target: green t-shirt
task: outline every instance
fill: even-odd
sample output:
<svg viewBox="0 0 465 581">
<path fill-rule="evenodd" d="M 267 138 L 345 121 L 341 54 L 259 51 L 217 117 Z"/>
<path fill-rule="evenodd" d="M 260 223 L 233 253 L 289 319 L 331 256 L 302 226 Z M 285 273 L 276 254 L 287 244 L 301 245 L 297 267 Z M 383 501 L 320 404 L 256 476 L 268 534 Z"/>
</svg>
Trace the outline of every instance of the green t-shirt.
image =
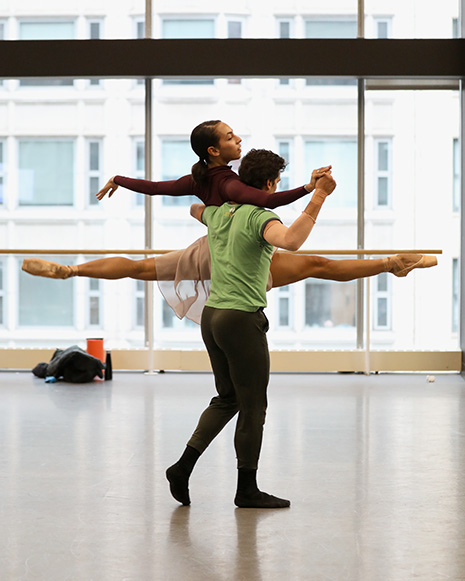
<svg viewBox="0 0 465 581">
<path fill-rule="evenodd" d="M 202 220 L 208 227 L 208 239 L 210 250 L 212 267 L 210 295 L 206 304 L 212 307 L 224 309 L 234 309 L 251 312 L 266 306 L 266 288 L 273 248 L 263 237 L 264 228 L 270 220 L 280 220 L 276 213 L 251 205 L 235 205 L 226 203 L 219 207 L 207 205 L 202 214 Z"/>
</svg>

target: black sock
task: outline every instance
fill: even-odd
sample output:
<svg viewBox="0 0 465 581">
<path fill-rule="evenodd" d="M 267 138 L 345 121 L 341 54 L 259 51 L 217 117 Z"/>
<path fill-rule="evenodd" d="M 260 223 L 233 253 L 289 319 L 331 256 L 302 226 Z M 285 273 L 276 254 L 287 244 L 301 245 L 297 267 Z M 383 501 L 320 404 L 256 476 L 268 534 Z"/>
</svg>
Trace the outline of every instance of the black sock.
<svg viewBox="0 0 465 581">
<path fill-rule="evenodd" d="M 173 465 L 167 469 L 166 476 L 170 485 L 170 490 L 173 497 L 182 504 L 186 506 L 190 504 L 190 500 L 188 484 L 190 475 L 201 453 L 191 446 L 186 446 L 186 448 L 180 459 Z"/>
<path fill-rule="evenodd" d="M 249 495 L 259 491 L 256 480 L 257 476 L 257 469 L 244 469 L 240 468 L 238 470 L 237 493 L 244 495 Z"/>
<path fill-rule="evenodd" d="M 237 490 L 234 502 L 239 508 L 285 508 L 290 506 L 290 500 L 282 499 L 266 493 L 259 490 L 256 480 L 257 470 L 238 469 L 238 481 Z"/>
<path fill-rule="evenodd" d="M 177 463 L 179 465 L 190 474 L 192 471 L 197 461 L 201 454 L 194 448 L 188 445 L 187 445 L 184 452 L 180 458 Z"/>
</svg>

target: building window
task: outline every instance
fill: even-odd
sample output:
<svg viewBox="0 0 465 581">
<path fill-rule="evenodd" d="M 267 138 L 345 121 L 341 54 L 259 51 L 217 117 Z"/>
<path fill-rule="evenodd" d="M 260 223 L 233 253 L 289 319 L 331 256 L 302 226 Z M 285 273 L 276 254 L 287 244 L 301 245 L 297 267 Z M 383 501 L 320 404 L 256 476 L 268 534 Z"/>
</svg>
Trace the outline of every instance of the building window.
<svg viewBox="0 0 465 581">
<path fill-rule="evenodd" d="M 459 323 L 460 301 L 460 279 L 459 260 L 455 257 L 452 262 L 452 332 L 459 332 Z"/>
<path fill-rule="evenodd" d="M 97 40 L 102 38 L 102 30 L 103 24 L 101 20 L 88 20 L 88 38 L 92 40 Z M 96 78 L 89 79 L 89 86 L 100 86 L 100 79 Z"/>
<path fill-rule="evenodd" d="M 227 23 L 227 37 L 230 38 L 242 38 L 242 21 L 230 20 Z"/>
<path fill-rule="evenodd" d="M 75 22 L 63 20 L 51 21 L 44 21 L 23 21 L 19 23 L 19 40 L 69 40 L 75 38 Z M 48 78 L 30 78 L 20 80 L 20 85 L 24 87 L 29 86 L 73 86 L 73 79 L 61 78 L 50 79 Z"/>
<path fill-rule="evenodd" d="M 100 20 L 94 21 L 96 20 L 91 20 L 88 22 L 89 30 L 88 38 L 92 40 L 96 40 L 101 38 L 101 35 L 102 23 Z"/>
<path fill-rule="evenodd" d="M 375 32 L 375 37 L 379 39 L 384 39 L 391 38 L 392 32 L 391 33 L 392 22 L 392 18 L 374 18 Z"/>
<path fill-rule="evenodd" d="M 70 140 L 41 139 L 29 140 L 19 140 L 19 206 L 71 206 L 74 202 L 74 141 Z"/>
<path fill-rule="evenodd" d="M 145 37 L 145 20 L 139 18 L 134 21 L 134 38 L 139 39 L 144 39 Z M 139 85 L 143 85 L 145 81 L 144 80 L 143 78 L 140 78 L 136 80 L 136 84 Z"/>
<path fill-rule="evenodd" d="M 242 38 L 242 22 L 238 20 L 228 20 L 227 25 L 227 38 L 233 39 L 234 38 Z M 229 84 L 241 84 L 241 78 L 229 78 L 228 81 Z"/>
<path fill-rule="evenodd" d="M 292 26 L 292 21 L 289 19 L 279 19 L 277 23 L 278 25 L 278 38 L 283 39 L 287 39 L 291 38 Z M 282 77 L 278 79 L 280 85 L 290 85 L 290 79 L 286 77 Z"/>
<path fill-rule="evenodd" d="M 141 139 L 136 139 L 134 142 L 134 147 L 133 152 L 134 158 L 134 174 L 135 178 L 140 179 L 145 179 L 145 142 Z M 140 207 L 144 205 L 145 195 L 137 195 L 133 197 L 135 205 Z"/>
<path fill-rule="evenodd" d="M 162 301 L 162 325 L 164 329 L 183 330 L 181 329 L 191 328 L 193 329 L 198 327 L 198 325 L 186 317 L 182 319 L 180 319 L 175 315 L 173 311 L 165 301 L 161 299 Z"/>
<path fill-rule="evenodd" d="M 305 325 L 309 327 L 320 327 L 324 328 L 345 327 L 355 327 L 355 315 L 356 287 L 354 283 L 339 283 L 335 284 L 321 280 L 313 280 L 305 282 Z"/>
<path fill-rule="evenodd" d="M 94 206 L 98 205 L 99 202 L 95 194 L 99 191 L 102 180 L 101 163 L 102 153 L 101 155 L 102 143 L 100 140 L 88 140 L 87 145 L 87 170 L 88 178 L 87 176 L 88 192 L 87 197 L 89 205 Z"/>
<path fill-rule="evenodd" d="M 55 280 L 39 277 L 35 277 L 19 270 L 19 294 L 18 301 L 19 307 L 18 320 L 19 326 L 36 326 L 40 327 L 51 326 L 61 327 L 74 325 L 74 285 L 72 279 L 57 285 Z M 47 257 L 47 260 L 63 263 L 62 257 Z"/>
<path fill-rule="evenodd" d="M 163 172 L 162 179 L 163 181 L 176 179 L 190 172 L 190 169 L 197 160 L 193 153 L 188 140 L 162 140 L 162 152 L 161 167 Z M 189 206 L 197 201 L 196 196 L 181 196 L 177 197 L 171 196 L 162 196 L 163 206 Z"/>
<path fill-rule="evenodd" d="M 287 164 L 285 169 L 280 173 L 281 179 L 279 183 L 279 190 L 290 190 L 290 173 L 289 169 L 291 162 L 291 140 L 278 140 L 278 152 L 281 157 L 284 158 Z"/>
<path fill-rule="evenodd" d="M 375 142 L 375 197 L 375 206 L 379 208 L 387 208 L 391 206 L 391 195 L 392 169 L 391 140 L 383 139 L 377 139 Z"/>
<path fill-rule="evenodd" d="M 305 21 L 305 38 L 320 38 L 324 39 L 335 38 L 357 38 L 357 21 L 356 17 L 349 17 L 345 18 L 313 18 Z"/>
<path fill-rule="evenodd" d="M 162 38 L 167 39 L 198 39 L 205 38 L 210 39 L 215 37 L 215 21 L 212 19 L 162 19 Z M 198 78 L 194 79 L 166 79 L 162 82 L 166 85 L 212 85 L 214 81 L 211 79 L 205 79 Z"/>
<path fill-rule="evenodd" d="M 3 326 L 5 321 L 4 316 L 4 305 L 5 301 L 4 292 L 4 275 L 3 277 L 4 269 L 4 261 L 0 259 L 0 326 Z"/>
<path fill-rule="evenodd" d="M 144 326 L 145 302 L 145 285 L 144 281 L 140 280 L 136 280 L 135 283 L 135 327 L 139 328 Z"/>
<path fill-rule="evenodd" d="M 460 149 L 460 143 L 459 139 L 455 138 L 453 140 L 453 211 L 457 213 L 460 209 L 461 178 L 460 173 L 461 162 L 460 157 L 461 152 Z"/>
<path fill-rule="evenodd" d="M 134 34 L 136 39 L 141 39 L 145 38 L 145 20 L 143 19 L 136 19 L 134 22 L 135 29 Z"/>
<path fill-rule="evenodd" d="M 328 39 L 333 38 L 337 39 L 350 38 L 357 38 L 357 22 L 356 17 L 348 17 L 346 18 L 321 18 L 309 19 L 305 21 L 305 38 L 317 38 Z M 333 78 L 335 79 L 311 77 L 306 80 L 307 85 L 327 86 L 330 85 L 334 86 L 349 85 L 356 85 L 356 79 Z"/>
<path fill-rule="evenodd" d="M 325 211 L 329 208 L 356 208 L 357 204 L 357 145 L 356 140 L 348 139 L 340 140 L 328 138 L 328 139 L 309 140 L 305 142 L 305 175 L 311 175 L 312 170 L 316 168 L 331 165 L 337 169 L 338 196 L 329 196 L 325 203 Z M 312 166 L 307 165 L 311 159 Z"/>
<path fill-rule="evenodd" d="M 99 326 L 101 323 L 101 281 L 98 279 L 90 278 L 88 281 L 88 326 Z"/>
<path fill-rule="evenodd" d="M 291 300 L 292 296 L 290 286 L 287 285 L 278 289 L 278 327 L 289 327 L 291 323 Z"/>
<path fill-rule="evenodd" d="M 0 41 L 5 40 L 6 40 L 5 25 L 5 23 L 1 21 L 0 22 Z M 0 87 L 4 86 L 3 85 L 3 81 L 4 80 L 0 79 Z"/>
<path fill-rule="evenodd" d="M 374 282 L 373 321 L 373 328 L 376 330 L 391 330 L 391 303 L 390 280 L 387 273 L 382 273 L 375 277 Z"/>
<path fill-rule="evenodd" d="M 0 141 L 0 204 L 4 204 L 4 195 L 5 175 L 5 169 L 6 165 L 5 160 L 5 142 Z"/>
</svg>

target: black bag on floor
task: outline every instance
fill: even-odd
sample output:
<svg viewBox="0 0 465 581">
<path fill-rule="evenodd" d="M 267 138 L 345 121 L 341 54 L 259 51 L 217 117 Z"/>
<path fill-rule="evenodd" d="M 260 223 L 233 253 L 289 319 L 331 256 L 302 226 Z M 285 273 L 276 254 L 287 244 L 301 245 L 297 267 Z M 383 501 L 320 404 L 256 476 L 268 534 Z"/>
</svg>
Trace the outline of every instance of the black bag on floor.
<svg viewBox="0 0 465 581">
<path fill-rule="evenodd" d="M 67 382 L 76 383 L 84 383 L 91 382 L 97 375 L 100 379 L 104 377 L 103 372 L 105 365 L 98 358 L 94 357 L 76 345 L 63 350 L 57 349 L 53 355 L 49 363 L 39 363 L 32 371 L 37 377 L 44 378 L 53 377 L 57 380 L 62 379 Z"/>
</svg>

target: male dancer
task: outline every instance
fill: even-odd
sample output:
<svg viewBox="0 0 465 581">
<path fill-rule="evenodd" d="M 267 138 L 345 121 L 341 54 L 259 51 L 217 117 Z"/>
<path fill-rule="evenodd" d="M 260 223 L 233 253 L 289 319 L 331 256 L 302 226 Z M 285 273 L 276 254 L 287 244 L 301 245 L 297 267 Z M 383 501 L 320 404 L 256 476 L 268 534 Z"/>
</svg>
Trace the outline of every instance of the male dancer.
<svg viewBox="0 0 465 581">
<path fill-rule="evenodd" d="M 313 227 L 324 200 L 337 187 L 329 169 L 318 178 L 313 196 L 305 209 L 289 228 L 283 225 L 275 213 L 255 206 L 226 203 L 219 207 L 194 204 L 191 208 L 192 215 L 207 225 L 212 266 L 211 291 L 201 318 L 202 336 L 209 354 L 218 394 L 202 414 L 182 456 L 166 473 L 172 495 L 184 505 L 190 504 L 188 481 L 197 460 L 216 436 L 233 417 L 238 414 L 234 442 L 237 456 L 238 480 L 234 502 L 240 508 L 282 508 L 290 506 L 290 501 L 259 491 L 256 478 L 266 411 L 270 363 L 266 334 L 269 325 L 263 310 L 266 305 L 266 289 L 273 247 L 295 251 L 304 243 Z M 271 151 L 255 150 L 245 157 L 251 172 L 266 166 L 269 176 L 264 189 L 271 193 L 275 191 L 285 164 L 284 159 Z M 213 147 L 209 155 L 216 154 Z"/>
</svg>

